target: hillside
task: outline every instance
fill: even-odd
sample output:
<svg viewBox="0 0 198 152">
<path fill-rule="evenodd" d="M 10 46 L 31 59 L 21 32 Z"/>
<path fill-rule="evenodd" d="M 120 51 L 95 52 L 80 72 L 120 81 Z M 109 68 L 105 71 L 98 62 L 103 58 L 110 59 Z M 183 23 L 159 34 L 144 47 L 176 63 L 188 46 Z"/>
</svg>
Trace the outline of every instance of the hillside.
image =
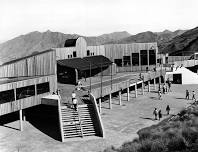
<svg viewBox="0 0 198 152">
<path fill-rule="evenodd" d="M 159 46 L 159 47 L 162 52 L 165 52 L 170 54 L 171 55 L 190 55 L 194 52 L 198 52 L 198 27 L 195 28 L 187 31 L 182 34 L 175 37 L 173 39 L 163 43 L 164 44 Z"/>
<path fill-rule="evenodd" d="M 6 42 L 1 44 L 0 45 L 0 64 L 11 60 L 29 55 L 33 54 L 34 53 L 43 51 L 56 47 L 63 47 L 66 39 L 75 38 L 76 38 L 80 35 L 72 34 L 74 35 L 68 34 L 66 34 L 58 32 L 52 32 L 48 30 L 48 31 L 42 33 L 37 31 L 26 34 L 27 35 L 22 35 Z M 130 34 L 126 32 L 116 32 L 114 33 L 106 34 L 96 37 L 84 37 L 87 41 L 88 45 L 99 45 L 110 41 L 119 39 L 119 37 L 121 38 L 128 37 Z"/>
</svg>

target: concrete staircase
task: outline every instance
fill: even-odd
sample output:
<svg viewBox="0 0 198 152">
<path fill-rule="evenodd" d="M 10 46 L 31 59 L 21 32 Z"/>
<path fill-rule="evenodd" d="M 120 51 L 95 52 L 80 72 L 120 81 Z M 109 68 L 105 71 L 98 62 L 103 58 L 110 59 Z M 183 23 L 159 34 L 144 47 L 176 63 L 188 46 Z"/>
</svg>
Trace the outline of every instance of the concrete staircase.
<svg viewBox="0 0 198 152">
<path fill-rule="evenodd" d="M 68 108 L 67 106 L 61 106 L 61 112 L 63 132 L 64 139 L 71 138 L 79 137 L 92 136 L 97 136 L 98 131 L 97 130 L 97 121 L 95 121 L 95 115 L 94 108 L 92 104 L 84 104 L 78 106 L 78 111 L 73 110 L 72 108 Z"/>
</svg>

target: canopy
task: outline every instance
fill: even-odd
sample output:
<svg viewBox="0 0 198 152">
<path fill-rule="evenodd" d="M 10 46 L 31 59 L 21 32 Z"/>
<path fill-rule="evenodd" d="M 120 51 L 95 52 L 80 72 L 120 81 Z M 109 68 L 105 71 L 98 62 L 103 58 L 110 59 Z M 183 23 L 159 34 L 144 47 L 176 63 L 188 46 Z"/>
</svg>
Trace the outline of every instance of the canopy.
<svg viewBox="0 0 198 152">
<path fill-rule="evenodd" d="M 112 62 L 107 58 L 101 55 L 97 56 L 93 56 L 81 58 L 74 58 L 70 59 L 58 60 L 57 63 L 58 64 L 61 66 L 64 66 L 77 69 L 82 71 L 86 70 L 99 68 L 102 66 L 102 67 L 110 65 Z"/>
</svg>

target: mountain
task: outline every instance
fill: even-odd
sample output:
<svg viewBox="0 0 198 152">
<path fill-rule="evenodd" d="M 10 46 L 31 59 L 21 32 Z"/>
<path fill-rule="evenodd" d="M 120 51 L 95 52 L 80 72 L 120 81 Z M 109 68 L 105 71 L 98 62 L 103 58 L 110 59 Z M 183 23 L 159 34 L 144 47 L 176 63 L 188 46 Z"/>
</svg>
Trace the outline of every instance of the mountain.
<svg viewBox="0 0 198 152">
<path fill-rule="evenodd" d="M 79 37 L 80 35 L 75 34 L 71 35 L 72 34 L 66 34 L 58 32 L 52 32 L 48 30 L 48 31 L 42 33 L 37 31 L 29 33 L 25 35 L 22 35 L 6 42 L 1 44 L 0 45 L 0 63 L 2 63 L 18 58 L 30 55 L 39 52 L 47 50 L 51 48 L 59 47 L 63 47 L 66 39 L 70 39 Z M 107 34 L 102 35 L 97 37 L 84 37 L 87 41 L 88 45 L 98 45 L 109 42 L 109 41 L 116 40 L 120 38 L 124 38 L 129 36 L 130 34 L 124 31 L 125 32 L 118 32 Z"/>
<path fill-rule="evenodd" d="M 161 51 L 165 53 L 169 53 L 169 55 L 190 55 L 195 52 L 198 52 L 198 27 L 195 28 L 190 30 L 189 30 L 183 33 L 182 34 L 175 37 L 171 40 L 168 41 L 164 43 L 160 47 Z M 180 33 L 180 31 L 176 31 L 179 33 Z"/>
<path fill-rule="evenodd" d="M 160 45 L 168 41 L 181 34 L 185 32 L 185 30 L 179 30 L 172 32 L 168 30 L 164 30 L 163 32 L 153 32 L 149 31 L 136 34 L 137 35 L 132 35 L 126 38 L 125 38 L 115 41 L 109 42 L 112 43 L 132 43 L 136 42 L 139 43 L 156 42 L 157 42 L 159 46 Z"/>
<path fill-rule="evenodd" d="M 73 34 L 66 34 L 58 32 L 52 32 L 48 30 L 48 31 L 42 33 L 37 31 L 26 34 L 27 35 L 22 35 L 6 42 L 0 44 L 0 64 L 19 58 L 47 50 L 51 48 L 59 47 L 63 47 L 66 39 L 76 38 L 80 36 L 81 35 Z M 143 42 L 158 42 L 158 43 L 160 50 L 164 48 L 170 43 L 169 40 L 182 33 L 184 32 L 182 30 L 178 30 L 174 32 L 173 32 L 166 30 L 162 32 L 153 32 L 149 31 L 140 33 L 135 35 L 132 35 L 125 31 L 111 33 L 98 36 L 87 37 L 83 36 L 86 40 L 88 45 L 98 45 L 112 43 L 122 43 Z"/>
</svg>

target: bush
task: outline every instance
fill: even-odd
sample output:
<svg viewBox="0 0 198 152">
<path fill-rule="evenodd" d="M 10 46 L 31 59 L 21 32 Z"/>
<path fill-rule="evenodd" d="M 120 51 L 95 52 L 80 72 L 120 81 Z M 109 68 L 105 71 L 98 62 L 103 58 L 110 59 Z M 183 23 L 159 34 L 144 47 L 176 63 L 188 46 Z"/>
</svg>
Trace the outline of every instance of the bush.
<svg viewBox="0 0 198 152">
<path fill-rule="evenodd" d="M 186 149 L 186 146 L 184 141 L 182 137 L 175 137 L 171 139 L 170 139 L 167 145 L 168 150 L 171 151 L 181 151 Z"/>
<path fill-rule="evenodd" d="M 152 136 L 151 130 L 150 132 L 147 128 L 147 130 L 143 130 L 140 132 L 139 133 L 139 140 L 143 140 L 150 139 Z"/>
<path fill-rule="evenodd" d="M 190 144 L 195 143 L 195 142 L 198 138 L 198 133 L 195 128 L 184 128 L 182 131 L 182 135 L 186 141 Z"/>
<path fill-rule="evenodd" d="M 162 141 L 161 140 L 157 140 L 155 141 L 154 141 L 151 147 L 151 152 L 162 152 L 166 151 L 166 147 Z"/>
<path fill-rule="evenodd" d="M 128 142 L 129 143 L 124 143 L 119 150 L 119 152 L 137 152 L 138 148 L 139 148 L 139 144 L 138 143 Z"/>
<path fill-rule="evenodd" d="M 151 140 L 147 139 L 148 140 L 143 140 L 141 143 L 141 145 L 138 150 L 138 152 L 150 152 L 151 150 L 152 144 L 153 144 Z"/>
</svg>

